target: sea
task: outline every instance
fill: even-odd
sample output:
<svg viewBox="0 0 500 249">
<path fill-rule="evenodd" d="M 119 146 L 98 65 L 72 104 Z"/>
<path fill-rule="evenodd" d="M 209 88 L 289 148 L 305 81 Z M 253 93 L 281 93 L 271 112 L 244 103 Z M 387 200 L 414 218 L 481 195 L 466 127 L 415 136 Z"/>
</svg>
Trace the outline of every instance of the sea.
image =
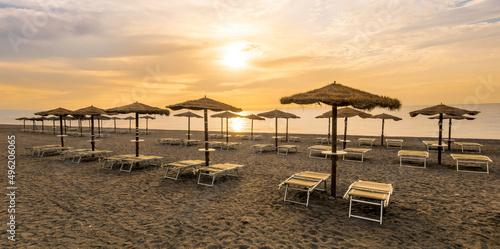
<svg viewBox="0 0 500 249">
<path fill-rule="evenodd" d="M 390 111 L 386 109 L 376 108 L 367 112 L 373 115 L 385 113 L 400 117 L 401 121 L 385 120 L 384 131 L 384 137 L 423 137 L 438 138 L 438 119 L 429 119 L 429 116 L 419 115 L 415 117 L 410 117 L 409 112 L 431 106 L 429 105 L 414 106 L 403 106 L 399 111 Z M 500 103 L 492 104 L 478 104 L 471 106 L 449 105 L 470 110 L 481 111 L 473 120 L 452 120 L 452 138 L 500 139 Z M 288 131 L 289 135 L 298 134 L 328 134 L 328 118 L 315 118 L 325 112 L 331 110 L 331 106 L 321 105 L 314 106 L 280 105 L 279 110 L 292 113 L 300 117 L 299 119 L 278 119 L 278 134 L 284 134 Z M 188 111 L 188 110 L 171 111 L 170 116 L 162 116 L 156 115 L 154 120 L 141 119 L 139 125 L 141 130 L 146 128 L 154 130 L 158 129 L 165 130 L 187 130 L 188 118 L 184 117 L 177 117 L 172 115 Z M 380 136 L 382 128 L 382 120 L 369 118 L 352 117 L 347 119 L 347 135 Z M 34 113 L 44 110 L 0 110 L 0 124 L 14 124 L 23 125 L 23 121 L 15 120 L 20 117 L 35 117 Z M 229 132 L 250 132 L 252 125 L 252 120 L 244 118 L 234 118 L 228 120 Z M 275 133 L 275 119 L 266 119 L 262 121 L 258 120 L 253 120 L 253 132 L 257 134 L 262 133 Z M 226 119 L 209 117 L 209 131 L 215 133 L 226 130 Z M 190 118 L 190 126 L 192 131 L 203 131 L 203 118 Z M 127 120 L 116 120 L 116 128 L 135 128 L 135 122 Z M 344 134 L 345 124 L 345 118 L 337 118 L 337 134 Z M 104 128 L 114 129 L 115 124 L 114 120 L 104 120 L 102 124 Z M 443 137 L 448 137 L 449 119 L 444 119 L 443 124 Z M 266 112 L 271 110 L 261 110 L 257 111 L 242 111 L 241 115 L 256 114 Z M 25 123 L 28 129 L 33 129 L 33 121 L 29 121 Z M 66 126 L 77 126 L 77 121 L 66 122 Z M 52 125 L 52 121 L 45 121 L 44 124 L 49 130 Z M 35 121 L 35 127 L 41 130 L 41 121 Z M 203 111 L 191 111 L 202 116 Z M 208 111 L 210 117 L 217 112 Z M 134 115 L 117 115 L 121 118 Z M 83 123 L 88 126 L 88 121 Z"/>
</svg>

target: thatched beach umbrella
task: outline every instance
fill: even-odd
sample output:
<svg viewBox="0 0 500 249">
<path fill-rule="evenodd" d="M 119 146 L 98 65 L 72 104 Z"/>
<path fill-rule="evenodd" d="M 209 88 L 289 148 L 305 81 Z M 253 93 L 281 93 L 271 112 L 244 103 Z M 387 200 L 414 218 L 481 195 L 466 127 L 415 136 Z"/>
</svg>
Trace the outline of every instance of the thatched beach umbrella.
<svg viewBox="0 0 500 249">
<path fill-rule="evenodd" d="M 371 117 L 371 114 L 358 110 L 349 107 L 345 107 L 337 110 L 337 118 L 344 118 L 344 123 L 345 125 L 344 130 L 343 145 L 343 149 L 347 148 L 346 147 L 347 133 L 347 128 L 348 118 L 358 116 L 362 118 L 366 118 Z M 332 111 L 328 111 L 317 117 L 332 117 Z M 333 144 L 337 141 L 332 141 Z"/>
<path fill-rule="evenodd" d="M 129 120 L 129 134 L 131 131 L 131 121 L 136 119 L 134 118 L 136 117 L 130 116 L 123 118 L 125 120 Z"/>
<path fill-rule="evenodd" d="M 63 117 L 67 116 L 67 115 L 71 114 L 72 111 L 65 109 L 60 107 L 60 108 L 53 109 L 48 111 L 44 111 L 35 113 L 35 115 L 47 116 L 50 115 L 58 116 L 60 121 L 60 131 L 61 143 L 61 147 L 64 147 L 63 122 Z"/>
<path fill-rule="evenodd" d="M 148 115 L 142 116 L 139 118 L 146 119 L 146 134 L 148 134 L 148 120 L 150 119 L 154 119 L 152 120 L 157 119 L 153 116 Z"/>
<path fill-rule="evenodd" d="M 210 99 L 206 97 L 196 100 L 192 100 L 173 105 L 167 106 L 165 107 L 175 110 L 185 109 L 196 110 L 204 110 L 204 141 L 205 147 L 203 151 L 205 152 L 205 165 L 208 166 L 209 164 L 209 159 L 208 136 L 208 113 L 207 115 L 208 110 L 217 111 L 229 111 L 238 112 L 242 111 L 242 109 L 234 107 L 230 105 Z"/>
<path fill-rule="evenodd" d="M 154 107 L 137 102 L 131 104 L 123 106 L 112 108 L 105 110 L 109 113 L 121 113 L 119 114 L 135 113 L 136 127 L 136 137 L 135 141 L 136 147 L 136 155 L 138 158 L 139 154 L 139 114 L 157 114 L 164 115 L 168 116 L 170 112 L 166 109 L 162 109 L 160 108 Z"/>
<path fill-rule="evenodd" d="M 335 141 L 337 140 L 337 106 L 352 106 L 359 109 L 366 110 L 370 110 L 376 107 L 381 107 L 391 109 L 399 109 L 401 105 L 399 100 L 383 96 L 376 95 L 363 91 L 338 84 L 335 82 L 324 87 L 307 92 L 281 98 L 280 102 L 283 104 L 289 104 L 294 103 L 303 105 L 308 104 L 326 104 L 332 106 L 332 155 L 331 159 L 332 183 L 331 192 L 332 196 L 336 196 L 336 169 L 338 164 L 337 159 L 338 159 Z"/>
<path fill-rule="evenodd" d="M 30 118 L 24 117 L 20 117 L 15 119 L 16 120 L 22 120 L 23 122 L 23 131 L 25 131 L 26 130 L 25 125 L 25 121 L 29 119 Z"/>
<path fill-rule="evenodd" d="M 94 119 L 97 116 L 108 113 L 105 110 L 91 105 L 91 106 L 79 109 L 72 112 L 73 113 L 70 114 L 79 116 L 90 115 L 91 125 L 91 148 L 93 152 L 95 149 L 95 140 L 94 123 Z"/>
<path fill-rule="evenodd" d="M 238 118 L 243 116 L 227 111 L 226 111 L 224 112 L 223 112 L 211 115 L 211 117 L 219 118 L 223 119 L 224 117 L 226 120 L 226 142 L 227 144 L 229 139 L 228 128 L 228 122 L 229 118 Z"/>
<path fill-rule="evenodd" d="M 186 117 L 188 118 L 188 129 L 187 133 L 188 139 L 189 141 L 191 133 L 190 130 L 190 119 L 193 118 L 203 118 L 203 117 L 195 113 L 189 111 L 187 112 L 182 113 L 178 114 L 176 114 L 173 116 Z"/>
<path fill-rule="evenodd" d="M 473 120 L 476 118 L 460 115 L 451 115 L 445 114 L 444 116 L 443 114 L 443 119 L 449 119 L 449 124 L 448 143 L 448 150 L 451 150 L 451 141 L 452 141 L 451 137 L 452 119 L 458 120 L 462 120 L 464 119 L 469 120 Z M 430 119 L 439 119 L 439 115 L 435 115 L 437 116 L 432 116 L 428 118 Z"/>
<path fill-rule="evenodd" d="M 381 140 L 381 146 L 384 146 L 384 127 L 385 119 L 391 119 L 395 121 L 399 121 L 403 119 L 402 118 L 388 114 L 384 113 L 382 113 L 373 116 L 370 118 L 378 119 L 382 119 L 382 123 Z"/>
<path fill-rule="evenodd" d="M 471 115 L 476 115 L 481 112 L 477 111 L 471 111 L 454 107 L 448 106 L 441 104 L 418 110 L 410 112 L 410 117 L 414 117 L 420 114 L 423 115 L 434 115 L 439 114 L 439 132 L 438 143 L 439 147 L 438 152 L 438 162 L 439 166 L 441 163 L 441 159 L 442 151 L 440 146 L 442 145 L 442 123 L 443 115 L 447 114 L 450 115 L 462 115 L 466 114 Z"/>
<path fill-rule="evenodd" d="M 278 144 L 278 118 L 285 118 L 288 122 L 288 118 L 300 118 L 294 114 L 282 111 L 275 109 L 275 110 L 258 114 L 257 115 L 262 117 L 269 118 L 274 118 L 275 120 L 275 147 L 277 150 Z M 286 132 L 288 135 L 288 128 Z M 287 137 L 286 140 L 288 140 Z"/>
<path fill-rule="evenodd" d="M 250 119 L 251 119 L 251 128 L 250 139 L 254 138 L 253 137 L 253 121 L 256 120 L 265 120 L 265 118 L 263 118 L 254 114 L 251 114 L 243 117 Z"/>
</svg>

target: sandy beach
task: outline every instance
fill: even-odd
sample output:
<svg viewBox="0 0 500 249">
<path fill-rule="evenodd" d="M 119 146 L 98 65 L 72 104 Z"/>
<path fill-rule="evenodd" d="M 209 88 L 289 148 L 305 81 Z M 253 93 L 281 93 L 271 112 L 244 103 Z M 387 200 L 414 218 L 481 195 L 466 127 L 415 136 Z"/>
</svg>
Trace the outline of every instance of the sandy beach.
<svg viewBox="0 0 500 249">
<path fill-rule="evenodd" d="M 284 189 L 277 186 L 292 174 L 307 170 L 330 173 L 330 160 L 309 158 L 308 147 L 314 145 L 314 138 L 325 135 L 291 134 L 301 138 L 298 152 L 280 156 L 273 152 L 252 153 L 251 145 L 259 143 L 272 143 L 271 134 L 262 134 L 264 138 L 260 141 L 239 140 L 233 136 L 230 140 L 243 143 L 238 149 L 226 151 L 218 150 L 210 154 L 212 162 L 244 164 L 240 177 L 218 177 L 213 187 L 197 185 L 197 176 L 189 172 L 181 175 L 178 181 L 164 179 L 165 168 L 159 167 L 134 168 L 131 173 L 121 172 L 116 167 L 111 170 L 101 169 L 102 162 L 87 160 L 75 165 L 69 160 L 61 161 L 55 156 L 37 157 L 29 154 L 24 148 L 29 146 L 61 143 L 57 136 L 19 132 L 21 126 L 0 125 L 2 165 L 0 169 L 4 190 L 1 202 L 3 211 L 0 248 L 88 248 L 93 247 L 118 248 L 409 248 L 500 248 L 500 191 L 498 163 L 500 159 L 500 140 L 456 139 L 467 142 L 477 142 L 483 145 L 481 154 L 491 157 L 490 174 L 457 172 L 450 153 L 461 153 L 457 150 L 443 152 L 443 165 L 437 165 L 437 152 L 431 150 L 426 169 L 399 166 L 398 148 L 381 147 L 379 137 L 362 162 L 339 160 L 336 200 L 320 190 L 312 193 L 309 207 L 283 201 Z M 394 190 L 390 204 L 384 213 L 383 224 L 348 217 L 349 201 L 342 198 L 349 185 L 358 179 L 393 184 Z M 202 145 L 184 147 L 155 144 L 157 138 L 185 138 L 186 131 L 155 131 L 151 135 L 141 135 L 141 154 L 162 156 L 163 164 L 188 159 L 204 159 L 204 154 L 198 151 Z M 7 138 L 15 134 L 16 147 L 15 190 L 15 241 L 8 241 L 9 203 L 7 185 Z M 112 134 L 107 138 L 100 138 L 96 145 L 97 149 L 112 150 L 114 155 L 134 153 L 134 134 Z M 403 137 L 403 150 L 426 150 L 421 138 Z M 90 148 L 89 137 L 66 137 L 65 145 L 77 148 Z M 357 143 L 358 136 L 349 136 L 349 147 L 359 147 Z M 293 192 L 292 198 L 304 199 L 306 194 Z M 195 131 L 192 138 L 202 140 L 202 132 Z"/>
</svg>

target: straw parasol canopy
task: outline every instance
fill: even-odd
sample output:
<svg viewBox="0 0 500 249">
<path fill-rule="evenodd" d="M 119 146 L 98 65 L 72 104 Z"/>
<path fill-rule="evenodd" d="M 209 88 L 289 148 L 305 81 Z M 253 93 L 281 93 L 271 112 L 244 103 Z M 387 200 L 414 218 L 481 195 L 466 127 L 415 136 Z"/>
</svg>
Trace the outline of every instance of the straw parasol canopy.
<svg viewBox="0 0 500 249">
<path fill-rule="evenodd" d="M 106 114 L 106 110 L 91 105 L 91 106 L 79 109 L 72 112 L 71 111 L 71 115 L 81 116 L 84 115 L 90 115 L 91 125 L 91 146 L 93 152 L 95 149 L 95 142 L 94 123 L 94 118 L 97 116 L 101 115 Z"/>
<path fill-rule="evenodd" d="M 61 143 L 61 147 L 64 147 L 63 127 L 63 117 L 67 116 L 67 115 L 71 114 L 72 111 L 69 110 L 64 108 L 59 107 L 59 108 L 54 109 L 46 111 L 38 112 L 34 114 L 37 115 L 46 116 L 51 115 L 58 116 L 60 121 L 60 131 Z"/>
<path fill-rule="evenodd" d="M 227 111 L 226 111 L 224 112 L 223 112 L 211 115 L 211 117 L 217 118 L 221 118 L 221 121 L 224 117 L 226 120 L 226 142 L 227 144 L 229 139 L 228 128 L 228 122 L 229 118 L 239 118 L 243 116 Z"/>
<path fill-rule="evenodd" d="M 459 120 L 465 120 L 463 119 L 469 120 L 473 120 L 476 118 L 460 115 L 452 115 L 444 114 L 443 117 L 443 119 L 449 119 L 449 124 L 448 143 L 448 150 L 451 150 L 451 140 L 452 142 L 451 133 L 452 123 L 452 119 Z M 428 118 L 430 119 L 439 119 L 439 115 L 435 115 L 437 116 L 432 116 Z"/>
<path fill-rule="evenodd" d="M 205 165 L 208 166 L 209 164 L 209 158 L 208 137 L 208 113 L 207 115 L 208 110 L 217 111 L 215 112 L 223 111 L 227 111 L 238 112 L 242 111 L 242 109 L 220 102 L 211 99 L 206 97 L 196 100 L 191 100 L 177 104 L 168 106 L 165 107 L 175 110 L 185 109 L 196 110 L 204 110 L 204 141 L 205 147 L 203 150 L 205 153 Z"/>
<path fill-rule="evenodd" d="M 287 120 L 288 121 L 289 118 L 300 118 L 294 114 L 278 110 L 279 109 L 276 109 L 274 110 L 258 114 L 257 115 L 262 117 L 269 118 L 274 118 L 275 120 L 275 146 L 276 150 L 278 146 L 278 118 L 283 118 Z M 287 123 L 287 127 L 286 134 L 288 134 L 288 123 Z M 286 140 L 288 140 L 287 137 Z"/>
<path fill-rule="evenodd" d="M 256 120 L 265 120 L 265 118 L 263 118 L 254 114 L 251 114 L 243 117 L 250 119 L 251 119 L 251 130 L 250 139 L 254 138 L 253 137 L 253 121 Z"/>
<path fill-rule="evenodd" d="M 138 158 L 139 154 L 139 142 L 140 144 L 139 135 L 139 114 L 155 114 L 164 115 L 168 116 L 170 113 L 170 111 L 166 109 L 162 109 L 157 107 L 153 107 L 148 105 L 137 102 L 131 104 L 123 106 L 112 108 L 105 110 L 109 113 L 118 113 L 120 114 L 135 113 L 136 127 L 136 137 L 135 141 L 136 147 L 136 155 Z"/>
<path fill-rule="evenodd" d="M 190 119 L 193 118 L 203 118 L 203 117 L 197 114 L 190 111 L 187 111 L 187 112 L 176 114 L 173 116 L 186 117 L 188 118 L 188 133 L 187 131 L 188 140 L 189 140 L 191 135 L 190 128 Z"/>
<path fill-rule="evenodd" d="M 439 120 L 438 124 L 439 126 L 439 130 L 438 145 L 441 146 L 442 144 L 442 123 L 443 115 L 466 115 L 464 114 L 473 115 L 477 115 L 480 111 L 471 111 L 459 108 L 449 106 L 441 104 L 429 107 L 414 111 L 410 112 L 410 117 L 414 117 L 418 115 L 439 115 Z M 441 158 L 442 154 L 441 149 L 438 149 L 438 164 L 441 164 Z"/>
<path fill-rule="evenodd" d="M 382 119 L 382 123 L 381 140 L 381 146 L 384 146 L 384 129 L 385 119 L 391 119 L 395 121 L 399 121 L 403 119 L 402 118 L 388 114 L 384 113 L 383 113 L 372 116 L 371 118 L 378 119 Z"/>
<path fill-rule="evenodd" d="M 358 109 L 366 110 L 370 110 L 376 107 L 380 107 L 387 108 L 391 110 L 399 109 L 402 106 L 399 100 L 383 96 L 376 95 L 339 84 L 335 82 L 321 88 L 302 93 L 297 94 L 290 96 L 281 98 L 280 101 L 283 104 L 289 104 L 294 103 L 303 105 L 308 104 L 324 104 L 332 106 L 332 157 L 332 162 L 331 166 L 332 174 L 332 184 L 331 195 L 335 197 L 336 195 L 336 169 L 338 164 L 337 159 L 338 159 L 336 146 L 333 142 L 337 140 L 337 124 L 336 119 L 338 106 L 352 106 Z"/>
<path fill-rule="evenodd" d="M 153 116 L 147 115 L 139 117 L 145 119 L 146 119 L 146 134 L 148 134 L 148 120 L 150 119 L 154 119 L 152 120 L 157 119 Z"/>
</svg>

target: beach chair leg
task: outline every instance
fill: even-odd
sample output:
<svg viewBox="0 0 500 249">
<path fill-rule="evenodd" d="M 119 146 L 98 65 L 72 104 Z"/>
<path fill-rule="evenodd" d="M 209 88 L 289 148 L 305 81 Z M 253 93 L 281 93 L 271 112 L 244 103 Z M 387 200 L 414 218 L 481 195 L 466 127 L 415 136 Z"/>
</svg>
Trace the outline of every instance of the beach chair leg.
<svg viewBox="0 0 500 249">
<path fill-rule="evenodd" d="M 381 205 L 380 216 L 380 225 L 382 225 L 383 213 L 384 201 L 381 201 L 380 207 Z"/>
</svg>

